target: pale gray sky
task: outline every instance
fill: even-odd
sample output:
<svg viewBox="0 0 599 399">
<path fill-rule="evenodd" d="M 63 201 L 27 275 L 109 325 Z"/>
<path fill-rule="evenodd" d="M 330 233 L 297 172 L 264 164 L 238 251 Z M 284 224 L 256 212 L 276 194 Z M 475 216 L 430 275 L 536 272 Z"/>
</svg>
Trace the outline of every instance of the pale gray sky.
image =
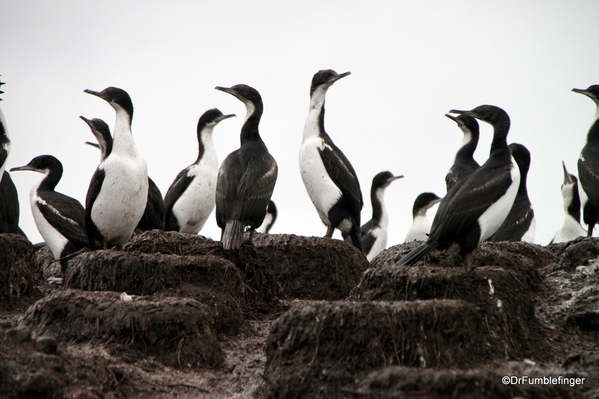
<svg viewBox="0 0 599 399">
<path fill-rule="evenodd" d="M 36 1 L 2 0 L 0 75 L 5 84 L 2 106 L 13 144 L 7 167 L 21 166 L 37 155 L 52 154 L 61 160 L 66 170 L 57 190 L 84 202 L 89 180 L 99 161 L 99 152 L 83 143 L 94 138 L 80 116 L 104 118 L 112 127 L 115 113 L 106 102 L 82 92 L 85 88 L 100 90 L 113 85 L 129 91 L 135 107 L 133 135 L 149 166 L 149 172 L 164 194 L 178 172 L 197 158 L 196 127 L 200 114 L 215 106 L 225 113 L 236 113 L 239 117 L 222 122 L 213 135 L 220 160 L 239 146 L 239 131 L 245 111 L 242 102 L 213 88 L 243 83 L 256 87 L 266 104 L 260 133 L 279 165 L 279 177 L 273 197 L 280 213 L 272 232 L 322 236 L 326 231 L 308 197 L 299 174 L 298 155 L 309 102 L 309 86 L 313 74 L 321 68 L 353 73 L 330 88 L 326 105 L 325 129 L 349 158 L 358 174 L 366 203 L 361 217 L 365 223 L 370 217 L 369 191 L 372 177 L 383 169 L 406 176 L 388 187 L 386 197 L 390 215 L 389 246 L 401 243 L 410 226 L 413 200 L 424 190 L 445 194 L 444 177 L 461 142 L 461 131 L 444 114 L 451 109 L 469 109 L 485 103 L 500 106 L 508 112 L 513 124 L 508 140 L 526 145 L 533 155 L 528 188 L 537 217 L 536 242 L 546 244 L 563 222 L 561 160 L 576 175 L 576 161 L 595 111 L 593 101 L 570 90 L 599 83 L 599 3 L 595 1 L 390 1 L 368 2 L 328 1 L 221 1 L 217 2 L 105 1 Z M 40 240 L 29 209 L 29 189 L 42 175 L 20 172 L 12 174 L 21 198 L 21 226 L 33 242 Z M 484 124 L 476 158 L 481 164 L 487 159 L 492 131 Z M 200 234 L 219 239 L 220 233 L 212 216 Z"/>
</svg>

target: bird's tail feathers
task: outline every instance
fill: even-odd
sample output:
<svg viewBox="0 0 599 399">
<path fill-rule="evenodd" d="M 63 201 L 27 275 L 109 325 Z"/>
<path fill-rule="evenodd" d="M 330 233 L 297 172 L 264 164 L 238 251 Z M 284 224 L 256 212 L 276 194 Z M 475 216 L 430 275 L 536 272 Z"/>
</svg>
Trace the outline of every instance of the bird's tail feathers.
<svg viewBox="0 0 599 399">
<path fill-rule="evenodd" d="M 424 257 L 430 251 L 435 248 L 435 246 L 426 242 L 411 251 L 399 260 L 398 265 L 409 265 L 413 264 Z"/>
<path fill-rule="evenodd" d="M 223 245 L 223 249 L 228 250 L 235 250 L 240 248 L 244 237 L 244 233 L 245 227 L 240 221 L 236 220 L 230 220 L 226 224 L 222 234 L 221 240 Z"/>
</svg>

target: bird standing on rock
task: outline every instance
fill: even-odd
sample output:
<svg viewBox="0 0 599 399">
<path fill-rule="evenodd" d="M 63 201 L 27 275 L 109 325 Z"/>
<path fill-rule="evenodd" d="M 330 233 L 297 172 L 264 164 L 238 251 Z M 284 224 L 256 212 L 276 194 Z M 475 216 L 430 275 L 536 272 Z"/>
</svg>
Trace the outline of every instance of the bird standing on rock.
<svg viewBox="0 0 599 399">
<path fill-rule="evenodd" d="M 136 233 L 154 229 L 164 229 L 165 207 L 163 197 L 158 187 L 152 179 L 148 176 L 148 196 L 145 210 L 143 215 L 135 230 Z M 101 162 L 112 152 L 113 142 L 109 127 L 102 119 L 95 118 L 90 120 L 82 116 L 80 118 L 87 123 L 98 142 L 97 144 L 88 141 L 85 143 L 101 150 Z"/>
<path fill-rule="evenodd" d="M 520 173 L 507 145 L 507 137 L 510 126 L 510 118 L 503 109 L 490 105 L 481 105 L 469 111 L 461 111 L 453 110 L 449 112 L 471 116 L 491 124 L 494 130 L 489 159 L 477 170 L 460 184 L 455 185 L 441 201 L 433 222 L 428 240 L 400 259 L 399 264 L 413 264 L 433 249 L 447 249 L 455 243 L 459 246 L 466 268 L 470 270 L 472 263 L 472 252 L 477 248 L 479 243 L 493 235 L 504 221 L 514 202 L 520 182 Z"/>
<path fill-rule="evenodd" d="M 588 234 L 580 224 L 581 210 L 581 204 L 578 187 L 578 179 L 574 175 L 569 173 L 564 162 L 562 162 L 564 177 L 564 181 L 561 186 L 561 190 L 563 199 L 563 207 L 565 212 L 565 216 L 563 225 L 555 234 L 550 244 L 566 242 L 573 240 L 579 237 L 583 237 Z"/>
<path fill-rule="evenodd" d="M 534 242 L 536 223 L 534 211 L 528 195 L 527 186 L 527 177 L 530 166 L 531 158 L 529 151 L 523 144 L 513 143 L 509 145 L 510 151 L 518 166 L 520 173 L 520 183 L 517 194 L 511 209 L 504 221 L 497 231 L 490 239 L 492 241 L 515 241 Z"/>
<path fill-rule="evenodd" d="M 389 219 L 384 200 L 384 194 L 387 187 L 394 181 L 403 177 L 403 175 L 395 176 L 389 171 L 379 172 L 373 179 L 371 189 L 372 218 L 361 227 L 361 232 L 362 248 L 369 262 L 387 247 L 388 229 Z"/>
<path fill-rule="evenodd" d="M 204 225 L 215 206 L 216 181 L 218 170 L 218 160 L 212 137 L 214 127 L 223 120 L 235 116 L 234 114 L 225 115 L 219 110 L 215 108 L 207 111 L 200 117 L 197 126 L 197 137 L 199 145 L 198 157 L 195 162 L 181 171 L 170 186 L 165 197 L 166 215 L 165 230 L 170 231 L 172 230 L 190 234 L 198 234 Z"/>
<path fill-rule="evenodd" d="M 587 140 L 586 144 L 581 151 L 578 163 L 578 171 L 583 197 L 583 217 L 584 223 L 588 225 L 587 236 L 591 237 L 595 225 L 599 219 L 599 85 L 592 85 L 585 89 L 572 89 L 573 92 L 585 95 L 595 102 L 596 108 L 595 117 L 587 135 Z"/>
<path fill-rule="evenodd" d="M 129 94 L 120 88 L 109 87 L 100 92 L 85 89 L 85 92 L 103 99 L 112 106 L 116 114 L 112 151 L 100 164 L 92 177 L 86 198 L 86 228 L 90 246 L 94 249 L 100 247 L 105 249 L 116 246 L 120 248 L 129 240 L 145 211 L 148 195 L 148 176 L 146 163 L 138 151 L 131 132 L 131 125 L 133 114 L 133 105 Z"/>
<path fill-rule="evenodd" d="M 245 229 L 249 226 L 250 236 L 250 243 L 253 244 L 253 231 L 261 225 L 266 215 L 267 207 L 273 193 L 278 173 L 278 167 L 259 134 L 259 125 L 263 111 L 263 104 L 261 96 L 257 90 L 245 84 L 239 84 L 228 88 L 216 86 L 216 89 L 232 95 L 244 103 L 246 107 L 246 118 L 240 133 L 240 148 L 229 154 L 219 168 L 216 186 L 216 221 L 222 232 L 221 239 L 224 250 L 232 250 L 239 249 L 242 243 Z"/>
<path fill-rule="evenodd" d="M 11 171 L 34 171 L 46 175 L 38 184 L 33 186 L 30 192 L 30 203 L 33 217 L 39 232 L 50 249 L 55 259 L 60 261 L 62 269 L 66 270 L 68 257 L 87 246 L 88 242 L 85 227 L 85 210 L 79 201 L 54 190 L 61 179 L 63 172 L 63 165 L 58 159 L 50 155 L 42 155 L 34 158 L 26 165 L 12 168 Z"/>
<path fill-rule="evenodd" d="M 407 234 L 404 242 L 406 243 L 416 241 L 427 241 L 430 230 L 431 223 L 426 214 L 428 210 L 441 201 L 441 198 L 434 193 L 430 192 L 424 192 L 417 196 L 414 202 L 412 212 L 413 221 L 410 229 Z"/>
<path fill-rule="evenodd" d="M 11 143 L 5 118 L 0 107 L 0 233 L 16 233 L 23 234 L 19 227 L 20 205 L 18 199 L 18 192 L 13 182 L 9 173 L 5 170 L 8 157 L 11 147 Z M 4 83 L 0 82 L 0 88 Z M 0 90 L 0 94 L 5 93 Z"/>
<path fill-rule="evenodd" d="M 356 172 L 345 155 L 334 143 L 326 132 L 324 127 L 325 101 L 327 90 L 338 80 L 350 74 L 350 72 L 339 74 L 332 70 L 321 70 L 313 76 L 310 92 L 310 107 L 303 133 L 303 140 L 299 156 L 299 160 L 301 176 L 309 196 L 315 207 L 321 220 L 327 227 L 326 237 L 331 238 L 336 227 L 343 233 L 344 237 L 349 236 L 355 247 L 362 251 L 362 242 L 360 236 L 360 215 L 363 205 L 362 195 Z"/>
</svg>

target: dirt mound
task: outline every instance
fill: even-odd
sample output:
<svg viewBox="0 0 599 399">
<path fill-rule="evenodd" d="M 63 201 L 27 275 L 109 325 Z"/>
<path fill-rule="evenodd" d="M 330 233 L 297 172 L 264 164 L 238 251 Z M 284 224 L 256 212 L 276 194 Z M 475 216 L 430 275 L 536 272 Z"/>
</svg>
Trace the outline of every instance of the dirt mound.
<svg viewBox="0 0 599 399">
<path fill-rule="evenodd" d="M 70 343 L 91 342 L 105 345 L 113 355 L 128 359 L 150 356 L 167 365 L 184 368 L 199 367 L 217 367 L 223 364 L 223 354 L 218 343 L 214 328 L 214 322 L 209 308 L 192 299 L 160 297 L 132 296 L 110 292 L 90 292 L 67 289 L 50 295 L 39 301 L 25 313 L 21 325 L 28 328 L 37 336 L 51 335 L 60 343 Z"/>
<path fill-rule="evenodd" d="M 408 399 L 481 399 L 530 398 L 542 399 L 555 398 L 566 399 L 583 398 L 582 394 L 568 385 L 533 385 L 529 384 L 509 385 L 502 383 L 502 378 L 506 374 L 487 369 L 473 370 L 439 369 L 419 369 L 397 366 L 392 366 L 372 373 L 360 383 L 357 389 L 345 388 L 345 393 L 361 397 L 385 399 L 403 398 Z"/>
<path fill-rule="evenodd" d="M 242 270 L 249 287 L 248 302 L 263 301 L 267 303 L 275 298 L 288 299 L 306 299 L 335 300 L 345 298 L 353 287 L 359 282 L 363 271 L 369 266 L 365 257 L 352 246 L 340 240 L 334 240 L 317 237 L 304 237 L 292 235 L 267 235 L 256 233 L 255 238 L 255 247 L 248 244 L 246 240 L 239 251 L 224 251 L 220 242 L 213 241 L 200 236 L 192 236 L 175 232 L 163 232 L 155 230 L 137 236 L 126 246 L 125 250 L 155 253 L 186 255 L 213 255 L 229 260 Z"/>
<path fill-rule="evenodd" d="M 260 397 L 271 398 L 291 398 L 310 397 L 324 387 L 332 392 L 338 391 L 339 387 L 353 382 L 357 375 L 382 367 L 396 364 L 423 367 L 454 367 L 461 368 L 480 364 L 500 355 L 503 349 L 495 345 L 484 331 L 484 313 L 465 301 L 449 300 L 430 300 L 426 301 L 376 302 L 312 302 L 295 305 L 273 324 L 266 348 L 267 364 L 264 376 L 269 383 L 265 385 Z M 320 397 L 327 397 L 328 392 L 319 392 Z"/>
<path fill-rule="evenodd" d="M 106 250 L 82 253 L 69 262 L 64 283 L 65 287 L 80 289 L 88 291 L 112 291 L 138 295 L 152 295 L 160 293 L 193 298 L 210 306 L 214 314 L 217 332 L 227 334 L 236 334 L 243 328 L 244 322 L 241 309 L 246 284 L 240 270 L 225 259 L 210 255 L 202 256 L 182 256 Z"/>
<path fill-rule="evenodd" d="M 22 296 L 29 295 L 35 290 L 34 285 L 34 267 L 33 246 L 24 236 L 16 234 L 0 234 L 0 308 L 10 309 L 16 299 Z"/>
</svg>

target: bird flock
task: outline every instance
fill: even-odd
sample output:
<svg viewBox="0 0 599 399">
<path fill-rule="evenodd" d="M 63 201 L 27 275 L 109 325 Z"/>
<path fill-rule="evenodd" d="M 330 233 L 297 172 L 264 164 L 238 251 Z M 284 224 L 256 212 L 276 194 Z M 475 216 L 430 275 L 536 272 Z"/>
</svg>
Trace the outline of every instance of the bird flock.
<svg viewBox="0 0 599 399">
<path fill-rule="evenodd" d="M 264 107 L 259 91 L 243 83 L 230 87 L 216 86 L 216 90 L 233 96 L 245 104 L 246 114 L 240 133 L 240 147 L 228 155 L 219 166 L 212 138 L 213 129 L 221 122 L 234 116 L 213 108 L 201 115 L 197 123 L 198 158 L 177 175 L 164 196 L 148 175 L 146 163 L 137 148 L 131 129 L 134 108 L 130 95 L 124 90 L 113 86 L 100 91 L 87 90 L 83 91 L 105 101 L 116 111 L 113 133 L 102 119 L 80 117 L 89 127 L 97 142 L 86 142 L 100 150 L 100 162 L 90 181 L 84 206 L 75 199 L 54 190 L 64 172 L 61 162 L 52 155 L 37 155 L 27 164 L 9 171 L 37 171 L 45 176 L 30 190 L 30 206 L 37 228 L 54 256 L 65 271 L 70 257 L 83 250 L 122 248 L 135 233 L 153 229 L 199 234 L 214 209 L 224 250 L 239 250 L 249 231 L 249 244 L 252 244 L 255 229 L 267 233 L 277 217 L 277 208 L 271 198 L 277 180 L 278 166 L 260 135 L 259 127 Z M 442 198 L 429 191 L 416 196 L 412 212 L 413 222 L 404 242 L 420 241 L 420 245 L 399 260 L 399 264 L 414 264 L 433 249 L 444 250 L 456 245 L 467 269 L 472 266 L 472 253 L 482 241 L 534 241 L 535 220 L 533 208 L 527 193 L 526 180 L 531 160 L 530 152 L 524 145 L 507 141 L 511 121 L 506 111 L 494 105 L 481 105 L 470 110 L 451 110 L 446 116 L 455 122 L 463 134 L 463 141 L 445 178 L 447 192 Z M 357 174 L 349 160 L 325 131 L 325 103 L 327 90 L 351 72 L 339 73 L 329 69 L 319 71 L 313 76 L 310 88 L 309 108 L 299 152 L 300 173 L 306 190 L 326 230 L 325 237 L 331 238 L 336 228 L 340 231 L 345 241 L 362 251 L 369 261 L 386 248 L 389 219 L 384 197 L 386 187 L 403 176 L 384 171 L 374 176 L 371 186 L 372 219 L 361 225 L 361 213 L 364 202 Z M 551 243 L 564 242 L 591 235 L 599 219 L 599 84 L 584 89 L 572 89 L 594 100 L 597 111 L 578 161 L 579 180 L 563 166 L 564 182 L 561 187 L 565 217 L 562 228 L 556 232 Z M 18 226 L 19 208 L 16 188 L 5 168 L 11 145 L 6 122 L 0 108 L 0 233 L 24 234 Z M 473 158 L 479 139 L 479 120 L 493 126 L 493 136 L 488 159 L 480 166 Z M 438 209 L 432 222 L 426 216 L 427 211 L 438 204 Z"/>
</svg>

